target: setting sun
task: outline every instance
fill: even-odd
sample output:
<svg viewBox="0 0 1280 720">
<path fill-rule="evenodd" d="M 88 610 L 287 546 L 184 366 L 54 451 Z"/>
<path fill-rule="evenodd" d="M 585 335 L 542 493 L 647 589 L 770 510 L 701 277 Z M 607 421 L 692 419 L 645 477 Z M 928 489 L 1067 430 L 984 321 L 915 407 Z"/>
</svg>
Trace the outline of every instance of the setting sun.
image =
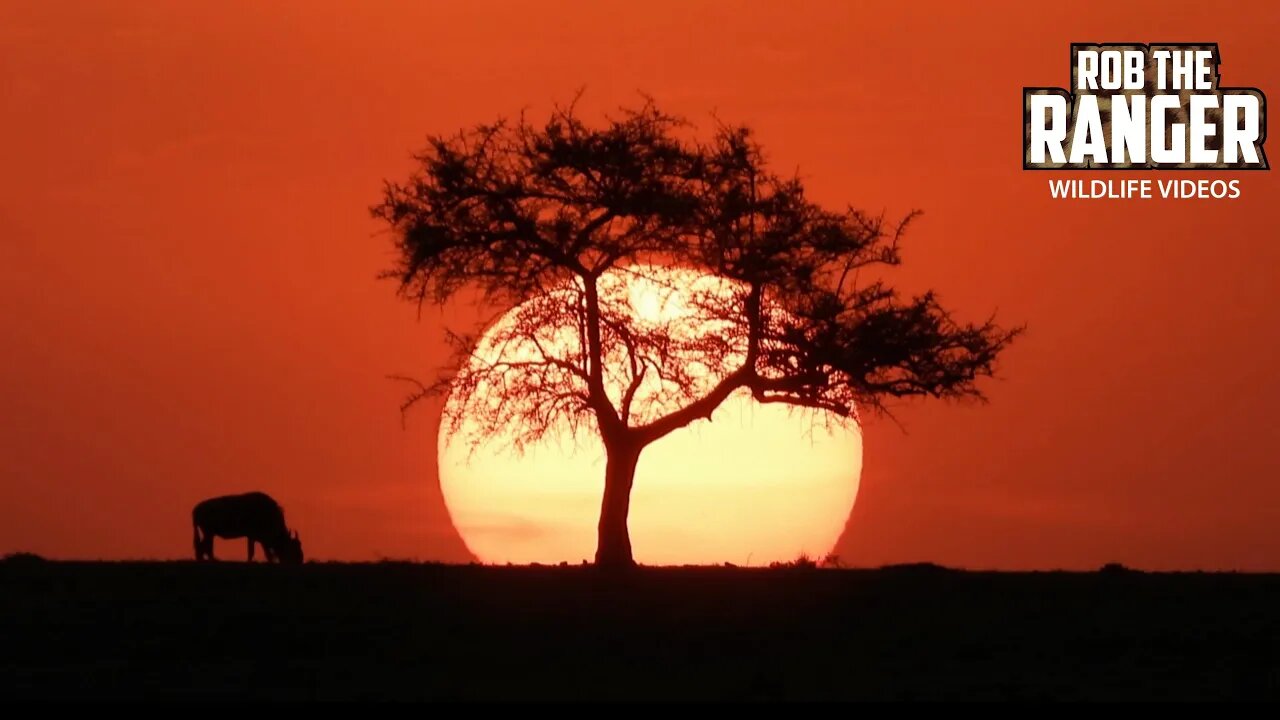
<svg viewBox="0 0 1280 720">
<path fill-rule="evenodd" d="M 637 562 L 656 565 L 722 563 L 757 565 L 794 560 L 802 554 L 817 559 L 831 551 L 843 529 L 857 492 L 861 463 L 861 438 L 856 426 L 807 410 L 755 403 L 748 391 L 738 391 L 714 412 L 711 422 L 699 421 L 658 441 L 642 453 L 636 472 L 629 523 Z M 441 486 L 453 521 L 473 554 L 486 563 L 571 562 L 590 560 L 595 549 L 606 455 L 595 431 L 555 432 L 517 453 L 510 434 L 481 438 L 473 445 L 466 421 L 460 428 L 443 425 L 439 436 Z M 706 299 L 729 298 L 733 287 L 709 275 L 667 268 L 632 269 L 612 272 L 601 279 L 602 290 L 636 327 L 657 323 L 704 333 L 720 330 L 696 319 Z M 522 311 L 523 305 L 505 314 L 478 344 L 473 364 L 518 358 L 524 349 L 498 339 Z M 576 336 L 572 328 L 547 328 L 562 354 L 573 355 Z M 640 392 L 660 408 L 665 400 L 659 382 Z"/>
</svg>

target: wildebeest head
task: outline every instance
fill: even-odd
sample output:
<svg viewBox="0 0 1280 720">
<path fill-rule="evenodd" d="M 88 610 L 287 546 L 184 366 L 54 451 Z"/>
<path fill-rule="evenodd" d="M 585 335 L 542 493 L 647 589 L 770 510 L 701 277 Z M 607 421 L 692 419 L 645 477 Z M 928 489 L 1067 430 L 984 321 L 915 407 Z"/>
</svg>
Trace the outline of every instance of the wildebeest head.
<svg viewBox="0 0 1280 720">
<path fill-rule="evenodd" d="M 302 545 L 297 531 L 292 531 L 280 545 L 277 551 L 280 563 L 299 564 L 303 563 L 304 559 Z"/>
</svg>

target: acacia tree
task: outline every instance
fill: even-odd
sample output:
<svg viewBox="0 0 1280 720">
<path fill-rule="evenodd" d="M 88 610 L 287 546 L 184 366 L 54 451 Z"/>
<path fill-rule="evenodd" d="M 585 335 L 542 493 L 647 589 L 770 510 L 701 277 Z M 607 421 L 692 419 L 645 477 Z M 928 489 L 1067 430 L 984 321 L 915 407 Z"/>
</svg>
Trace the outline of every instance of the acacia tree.
<svg viewBox="0 0 1280 720">
<path fill-rule="evenodd" d="M 992 374 L 997 357 L 1019 332 L 988 321 L 975 324 L 956 322 L 931 293 L 905 298 L 879 278 L 867 279 L 870 268 L 900 264 L 899 241 L 913 214 L 894 224 L 852 208 L 828 211 L 808 199 L 801 180 L 772 173 L 747 127 L 720 125 L 707 140 L 694 138 L 688 126 L 649 103 L 592 127 L 570 107 L 555 109 L 543 124 L 501 121 L 430 139 L 407 182 L 388 182 L 374 215 L 390 224 L 398 254 L 392 271 L 402 296 L 419 303 L 450 303 L 460 292 L 478 290 L 484 301 L 511 311 L 478 343 L 476 335 L 449 331 L 458 362 L 413 393 L 407 404 L 430 395 L 449 394 L 444 420 L 455 429 L 470 421 L 478 442 L 501 431 L 521 446 L 559 430 L 597 432 L 607 456 L 595 563 L 608 566 L 633 565 L 627 520 L 632 482 L 641 453 L 650 443 L 711 414 L 734 393 L 748 393 L 759 403 L 783 403 L 841 421 L 858 423 L 858 410 L 884 411 L 886 400 L 911 396 L 983 398 L 976 381 Z M 625 303 L 627 275 L 680 286 L 686 311 L 641 321 Z M 690 275 L 671 275 L 670 267 L 689 268 L 722 281 L 699 290 L 688 288 Z"/>
</svg>

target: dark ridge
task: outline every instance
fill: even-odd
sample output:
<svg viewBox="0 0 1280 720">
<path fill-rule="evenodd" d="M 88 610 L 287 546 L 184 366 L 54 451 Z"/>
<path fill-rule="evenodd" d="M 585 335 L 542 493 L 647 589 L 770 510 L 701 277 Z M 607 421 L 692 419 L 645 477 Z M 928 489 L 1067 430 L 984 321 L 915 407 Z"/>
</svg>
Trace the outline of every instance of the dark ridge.
<svg viewBox="0 0 1280 720">
<path fill-rule="evenodd" d="M 1280 576 L 1242 573 L 1154 573 L 1074 572 L 966 572 L 923 563 L 879 569 L 649 568 L 615 574 L 581 566 L 499 567 L 395 562 L 290 566 L 240 563 L 5 562 L 0 565 L 0 696 L 8 700 L 143 699 L 694 699 L 821 699 L 848 700 L 917 699 L 1280 699 Z"/>
<path fill-rule="evenodd" d="M 881 566 L 880 571 L 889 573 L 937 574 L 955 572 L 951 569 L 934 563 L 926 562 L 916 562 Z"/>
</svg>

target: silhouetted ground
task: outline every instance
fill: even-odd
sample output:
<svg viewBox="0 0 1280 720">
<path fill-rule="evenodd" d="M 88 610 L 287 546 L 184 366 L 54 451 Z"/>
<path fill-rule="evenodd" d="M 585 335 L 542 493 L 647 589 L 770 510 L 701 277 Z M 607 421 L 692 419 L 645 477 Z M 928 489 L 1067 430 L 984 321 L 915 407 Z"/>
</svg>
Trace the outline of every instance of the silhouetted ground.
<svg viewBox="0 0 1280 720">
<path fill-rule="evenodd" d="M 603 576 L 588 568 L 511 568 L 397 564 L 312 564 L 296 568 L 235 563 L 71 563 L 30 561 L 0 563 L 0 697 L 57 699 L 150 697 L 446 699 L 610 699 L 614 698 L 837 699 L 953 698 L 1194 699 L 1280 698 L 1280 575 L 1093 573 L 960 573 L 925 567 L 856 571 L 821 570 L 651 569 L 626 577 Z"/>
</svg>

